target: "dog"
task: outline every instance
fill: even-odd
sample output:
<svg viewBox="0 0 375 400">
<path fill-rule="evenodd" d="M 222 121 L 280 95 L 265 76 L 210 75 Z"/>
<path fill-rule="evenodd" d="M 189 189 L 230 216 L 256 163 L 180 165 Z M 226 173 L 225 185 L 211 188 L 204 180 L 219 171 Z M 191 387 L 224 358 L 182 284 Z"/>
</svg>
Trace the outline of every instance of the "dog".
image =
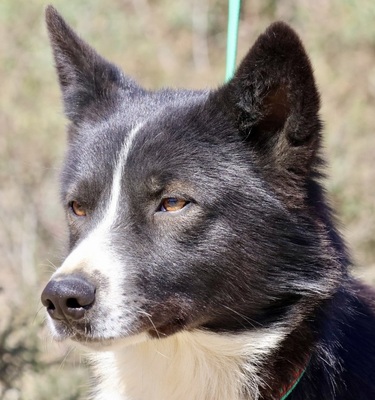
<svg viewBox="0 0 375 400">
<path fill-rule="evenodd" d="M 284 22 L 273 23 L 255 42 L 229 82 L 214 90 L 147 90 L 102 57 L 73 31 L 53 7 L 46 9 L 46 19 L 66 115 L 70 122 L 68 130 L 68 148 L 61 176 L 61 197 L 69 228 L 69 254 L 48 283 L 41 296 L 53 336 L 58 340 L 70 339 L 82 345 L 92 353 L 92 398 L 98 400 L 375 400 L 375 293 L 350 275 L 351 261 L 323 189 L 324 167 L 321 145 L 320 99 L 309 59 L 297 34 Z"/>
</svg>

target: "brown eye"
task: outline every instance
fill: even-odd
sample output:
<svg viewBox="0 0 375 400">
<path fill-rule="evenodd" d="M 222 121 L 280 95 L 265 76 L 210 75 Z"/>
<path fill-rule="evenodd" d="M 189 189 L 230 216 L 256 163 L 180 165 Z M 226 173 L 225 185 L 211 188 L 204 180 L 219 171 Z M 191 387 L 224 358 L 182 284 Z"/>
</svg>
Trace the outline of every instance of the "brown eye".
<svg viewBox="0 0 375 400">
<path fill-rule="evenodd" d="M 162 205 L 161 203 L 160 211 L 169 212 L 179 211 L 189 203 L 188 201 L 182 199 L 171 197 L 172 198 L 167 198 L 163 200 Z"/>
<path fill-rule="evenodd" d="M 81 204 L 76 201 L 72 201 L 71 204 L 71 208 L 74 214 L 80 217 L 82 217 L 86 216 L 86 212 L 85 208 Z"/>
</svg>

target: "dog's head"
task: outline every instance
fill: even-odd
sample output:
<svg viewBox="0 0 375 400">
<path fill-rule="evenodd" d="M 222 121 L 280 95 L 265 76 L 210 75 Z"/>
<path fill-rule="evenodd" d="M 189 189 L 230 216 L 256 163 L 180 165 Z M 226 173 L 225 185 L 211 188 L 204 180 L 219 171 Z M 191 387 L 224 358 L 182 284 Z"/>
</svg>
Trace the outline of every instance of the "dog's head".
<svg viewBox="0 0 375 400">
<path fill-rule="evenodd" d="M 296 304 L 325 296 L 331 287 L 333 263 L 322 255 L 322 248 L 339 246 L 336 236 L 324 228 L 328 216 L 320 201 L 322 196 L 318 183 L 320 159 L 317 154 L 320 144 L 319 97 L 308 58 L 297 35 L 284 23 L 274 23 L 260 36 L 242 62 L 232 80 L 216 90 L 206 91 L 173 90 L 148 91 L 100 56 L 74 33 L 53 8 L 47 8 L 47 21 L 66 113 L 70 122 L 67 154 L 62 174 L 62 202 L 66 212 L 70 235 L 70 253 L 44 290 L 41 300 L 47 309 L 55 336 L 61 339 L 68 337 L 92 346 L 143 337 L 167 336 L 183 329 L 192 330 L 197 328 L 218 331 L 235 331 L 280 323 Z"/>
</svg>

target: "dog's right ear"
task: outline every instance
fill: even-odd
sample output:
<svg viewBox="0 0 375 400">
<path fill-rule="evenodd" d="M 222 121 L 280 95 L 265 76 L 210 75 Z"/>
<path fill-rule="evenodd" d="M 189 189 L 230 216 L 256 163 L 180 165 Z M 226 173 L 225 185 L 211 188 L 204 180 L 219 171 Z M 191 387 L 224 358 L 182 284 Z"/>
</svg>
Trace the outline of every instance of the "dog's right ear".
<svg viewBox="0 0 375 400">
<path fill-rule="evenodd" d="M 111 102 L 119 91 L 132 91 L 139 90 L 139 87 L 129 78 L 125 76 L 119 68 L 107 61 L 97 53 L 94 49 L 81 39 L 78 36 L 68 25 L 56 10 L 50 4 L 46 10 L 46 22 L 55 60 L 56 67 L 60 85 L 63 96 L 64 107 L 66 116 L 74 123 L 78 123 L 88 111 L 89 112 L 93 105 L 99 102 Z"/>
</svg>

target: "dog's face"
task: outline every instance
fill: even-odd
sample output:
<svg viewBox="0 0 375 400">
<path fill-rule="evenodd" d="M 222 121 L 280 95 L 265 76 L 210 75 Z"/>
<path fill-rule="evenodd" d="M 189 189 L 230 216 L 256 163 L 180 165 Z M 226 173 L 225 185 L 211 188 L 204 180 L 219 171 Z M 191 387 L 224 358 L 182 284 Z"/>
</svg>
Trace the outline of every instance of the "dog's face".
<svg viewBox="0 0 375 400">
<path fill-rule="evenodd" d="M 76 35 L 53 9 L 47 9 L 47 21 L 67 116 L 70 120 L 68 149 L 62 175 L 62 201 L 66 211 L 70 235 L 70 253 L 44 290 L 42 300 L 50 315 L 51 326 L 58 339 L 70 338 L 94 346 L 151 337 L 165 337 L 183 329 L 202 329 L 231 332 L 279 323 L 294 305 L 307 298 L 324 295 L 329 266 L 320 256 L 321 230 L 324 220 L 312 197 L 319 161 L 317 154 L 320 137 L 319 100 L 308 59 L 298 38 L 290 28 L 281 23 L 273 24 L 256 42 L 229 83 L 214 91 L 163 90 L 154 92 L 145 90 L 101 57 Z"/>
</svg>

